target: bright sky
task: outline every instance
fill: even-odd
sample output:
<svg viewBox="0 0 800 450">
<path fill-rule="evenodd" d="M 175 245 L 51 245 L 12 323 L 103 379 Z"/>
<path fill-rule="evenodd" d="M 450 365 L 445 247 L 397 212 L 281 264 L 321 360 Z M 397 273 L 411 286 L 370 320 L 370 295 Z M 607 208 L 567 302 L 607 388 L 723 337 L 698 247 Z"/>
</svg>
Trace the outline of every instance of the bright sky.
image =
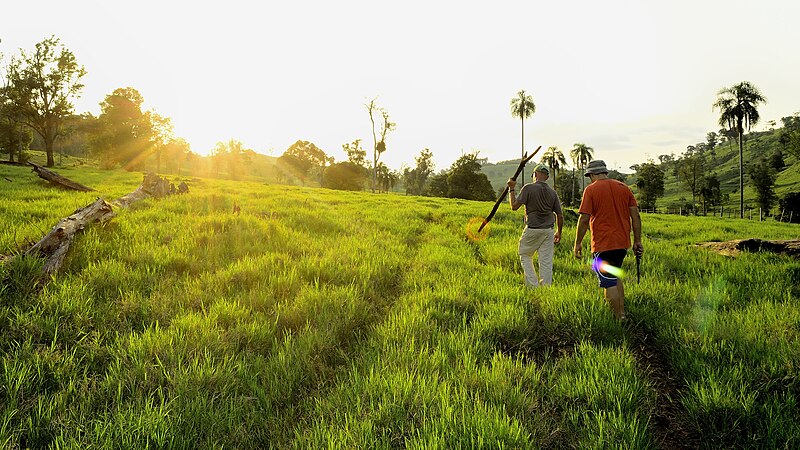
<svg viewBox="0 0 800 450">
<path fill-rule="evenodd" d="M 760 109 L 763 124 L 800 111 L 799 2 L 791 0 L 669 0 L 455 1 L 415 0 L 223 1 L 141 0 L 136 2 L 40 0 L 5 2 L 0 10 L 0 51 L 8 58 L 55 34 L 89 71 L 76 111 L 99 114 L 99 103 L 116 88 L 132 86 L 145 97 L 145 107 L 173 119 L 176 135 L 188 140 L 194 151 L 205 155 L 218 141 L 237 139 L 257 152 L 277 156 L 298 139 L 311 141 L 338 161 L 346 159 L 341 146 L 358 138 L 371 150 L 371 126 L 364 104 L 376 96 L 396 124 L 381 160 L 394 169 L 410 164 L 423 148 L 431 149 L 438 170 L 449 167 L 462 153 L 477 150 L 492 162 L 520 157 L 520 120 L 511 117 L 509 102 L 521 88 L 532 96 L 537 112 L 525 122 L 525 148 L 557 146 L 567 155 L 575 142 L 584 142 L 612 167 L 629 171 L 628 166 L 664 154 L 684 152 L 686 146 L 704 141 L 707 132 L 719 130 L 712 106 L 719 89 L 747 80 L 759 87 L 769 102 Z"/>
</svg>

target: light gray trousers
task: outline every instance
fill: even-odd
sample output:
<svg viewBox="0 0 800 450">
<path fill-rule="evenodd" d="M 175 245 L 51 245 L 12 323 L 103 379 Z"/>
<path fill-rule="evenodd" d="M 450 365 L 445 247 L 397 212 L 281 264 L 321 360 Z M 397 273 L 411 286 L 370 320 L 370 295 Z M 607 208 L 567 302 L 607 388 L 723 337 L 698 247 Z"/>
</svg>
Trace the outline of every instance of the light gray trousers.
<svg viewBox="0 0 800 450">
<path fill-rule="evenodd" d="M 552 284 L 553 273 L 554 237 L 554 228 L 542 229 L 535 229 L 526 227 L 520 239 L 518 252 L 524 273 L 525 279 L 525 285 L 529 287 L 535 287 L 539 285 L 548 285 Z M 539 277 L 533 265 L 533 254 L 538 252 Z"/>
</svg>

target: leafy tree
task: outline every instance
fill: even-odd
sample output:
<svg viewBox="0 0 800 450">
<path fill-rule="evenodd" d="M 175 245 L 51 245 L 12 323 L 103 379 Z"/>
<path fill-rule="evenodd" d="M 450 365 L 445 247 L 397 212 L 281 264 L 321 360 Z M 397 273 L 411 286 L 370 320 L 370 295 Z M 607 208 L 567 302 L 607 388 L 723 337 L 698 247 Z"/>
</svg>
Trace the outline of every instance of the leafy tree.
<svg viewBox="0 0 800 450">
<path fill-rule="evenodd" d="M 583 178 L 584 170 L 589 161 L 591 161 L 593 157 L 593 153 L 594 149 L 582 143 L 575 143 L 570 153 L 571 158 L 575 166 L 579 168 L 582 183 L 581 184 L 581 193 L 585 188 L 585 176 Z"/>
<path fill-rule="evenodd" d="M 720 110 L 719 125 L 735 130 L 737 134 L 739 147 L 739 180 L 740 202 L 740 218 L 744 218 L 744 179 L 743 156 L 743 139 L 745 127 L 748 131 L 752 126 L 757 124 L 760 118 L 757 107 L 762 103 L 766 103 L 766 99 L 756 87 L 747 80 L 733 86 L 721 89 L 718 93 L 718 97 L 713 107 Z"/>
<path fill-rule="evenodd" d="M 677 166 L 681 181 L 690 191 L 692 195 L 692 208 L 695 212 L 696 198 L 700 191 L 702 185 L 702 181 L 705 168 L 705 161 L 703 156 L 688 149 L 685 156 L 678 161 Z"/>
<path fill-rule="evenodd" d="M 626 183 L 627 177 L 627 175 L 613 169 L 610 169 L 608 175 L 607 175 L 609 178 L 617 180 L 621 182 Z"/>
<path fill-rule="evenodd" d="M 18 120 L 16 114 L 13 110 L 13 106 L 9 103 L 4 103 L 0 93 L 0 154 L 9 154 L 9 162 L 15 162 L 15 153 L 16 155 L 16 162 L 26 162 L 28 157 L 27 151 L 33 139 L 33 133 L 23 123 Z"/>
<path fill-rule="evenodd" d="M 721 204 L 723 199 L 719 180 L 716 174 L 711 174 L 703 177 L 699 194 L 703 200 L 703 210 L 705 215 L 706 208 L 706 204 L 713 206 L 717 206 Z"/>
<path fill-rule="evenodd" d="M 369 114 L 372 126 L 373 142 L 373 162 L 372 191 L 375 192 L 377 186 L 378 164 L 381 154 L 386 151 L 386 139 L 388 132 L 392 131 L 396 129 L 396 123 L 391 122 L 387 111 L 376 104 L 377 98 L 373 98 L 369 103 L 365 105 Z M 375 125 L 375 114 L 379 114 L 382 120 L 379 124 L 379 130 L 380 140 L 377 140 Z"/>
<path fill-rule="evenodd" d="M 779 172 L 783 170 L 786 166 L 784 158 L 783 153 L 779 148 L 773 152 L 769 158 L 769 166 L 773 169 Z"/>
<path fill-rule="evenodd" d="M 751 179 L 751 183 L 756 191 L 758 203 L 765 215 L 769 215 L 769 213 L 776 200 L 776 196 L 774 190 L 776 175 L 773 169 L 764 161 L 761 161 L 756 164 L 750 166 L 748 171 Z"/>
<path fill-rule="evenodd" d="M 191 151 L 190 145 L 184 138 L 173 138 L 166 143 L 161 151 L 161 157 L 164 161 L 166 170 L 171 173 L 180 174 L 183 164 L 187 162 Z"/>
<path fill-rule="evenodd" d="M 91 149 L 91 143 L 94 131 L 98 129 L 97 124 L 98 119 L 88 112 L 77 115 L 73 115 L 66 119 L 64 126 L 67 131 L 60 140 L 58 148 L 60 154 L 78 157 L 87 157 Z"/>
<path fill-rule="evenodd" d="M 451 167 L 447 179 L 448 188 L 447 197 L 452 198 L 458 198 L 476 200 L 493 200 L 495 194 L 487 175 L 481 172 L 481 165 L 476 152 L 463 155 L 456 160 Z"/>
<path fill-rule="evenodd" d="M 343 149 L 348 157 L 348 161 L 352 163 L 362 167 L 367 168 L 366 155 L 366 151 L 360 147 L 360 139 L 356 139 L 351 143 L 346 143 L 342 145 Z"/>
<path fill-rule="evenodd" d="M 712 131 L 713 132 L 709 132 L 706 134 L 706 138 L 707 148 L 710 149 L 714 149 L 718 143 L 719 141 L 717 133 Z"/>
<path fill-rule="evenodd" d="M 215 146 L 212 150 L 211 157 L 213 165 L 216 167 L 216 171 L 219 175 L 221 168 L 228 168 L 228 178 L 235 180 L 240 179 L 242 173 L 247 165 L 251 163 L 251 155 L 253 151 L 245 147 L 243 143 L 235 139 L 231 139 L 227 142 L 217 142 Z"/>
<path fill-rule="evenodd" d="M 448 170 L 444 170 L 439 173 L 432 176 L 430 180 L 430 183 L 425 194 L 429 196 L 440 197 L 448 197 L 449 187 L 448 180 L 449 172 Z"/>
<path fill-rule="evenodd" d="M 391 189 L 395 187 L 400 177 L 398 173 L 389 169 L 383 162 L 380 162 L 377 168 L 377 179 L 378 187 L 379 191 L 383 192 L 387 192 Z"/>
<path fill-rule="evenodd" d="M 152 139 L 153 149 L 156 159 L 156 171 L 161 173 L 161 164 L 162 154 L 167 146 L 173 139 L 173 134 L 174 128 L 170 118 L 164 117 L 154 112 L 151 111 L 147 113 L 152 129 Z"/>
<path fill-rule="evenodd" d="M 550 146 L 545 152 L 542 157 L 542 163 L 546 164 L 553 172 L 553 186 L 557 186 L 557 173 L 561 168 L 566 166 L 567 162 L 563 153 L 555 146 Z"/>
<path fill-rule="evenodd" d="M 710 153 L 712 165 L 715 163 L 716 155 L 716 147 L 719 142 L 719 137 L 716 132 L 713 131 L 706 134 L 706 145 Z"/>
<path fill-rule="evenodd" d="M 673 154 L 668 155 L 664 154 L 666 155 L 659 155 L 658 157 L 659 161 L 662 166 L 666 166 L 674 162 L 675 160 L 675 155 Z"/>
<path fill-rule="evenodd" d="M 800 117 L 797 112 L 792 116 L 780 118 L 783 124 L 783 129 L 780 134 L 779 139 L 783 149 L 787 151 L 798 159 L 800 159 Z"/>
<path fill-rule="evenodd" d="M 636 185 L 639 191 L 639 200 L 640 206 L 644 209 L 652 209 L 656 208 L 657 199 L 664 195 L 664 172 L 660 167 L 651 160 L 646 163 L 640 164 L 637 171 Z"/>
<path fill-rule="evenodd" d="M 340 190 L 357 191 L 363 190 L 369 177 L 369 172 L 365 167 L 351 161 L 347 161 L 333 164 L 326 170 L 326 175 L 323 181 L 323 187 Z"/>
<path fill-rule="evenodd" d="M 93 151 L 100 159 L 102 167 L 111 168 L 120 165 L 127 170 L 142 170 L 152 148 L 153 128 L 150 115 L 146 114 L 140 109 L 144 100 L 141 94 L 133 87 L 117 88 L 100 103 L 101 113 L 95 125 L 90 145 Z"/>
<path fill-rule="evenodd" d="M 433 196 L 474 200 L 494 200 L 495 193 L 487 176 L 481 172 L 481 161 L 476 152 L 461 155 L 447 170 L 432 176 L 428 187 L 427 194 Z"/>
<path fill-rule="evenodd" d="M 19 59 L 12 59 L 8 67 L 8 82 L 6 96 L 14 106 L 20 120 L 40 135 L 44 141 L 48 167 L 52 167 L 54 163 L 53 151 L 55 142 L 65 131 L 63 127 L 64 122 L 74 111 L 73 99 L 78 97 L 84 86 L 80 81 L 86 73 L 85 69 L 79 65 L 73 53 L 64 47 L 56 37 L 52 36 L 36 44 L 34 53 L 30 54 L 22 50 Z"/>
<path fill-rule="evenodd" d="M 526 94 L 524 90 L 520 90 L 510 103 L 512 117 L 515 118 L 519 117 L 521 121 L 521 158 L 525 158 L 524 141 L 524 121 L 535 113 L 536 107 L 530 95 Z M 521 174 L 521 179 L 525 180 L 524 168 Z"/>
<path fill-rule="evenodd" d="M 434 170 L 434 165 L 432 161 L 432 152 L 426 148 L 420 152 L 419 156 L 415 157 L 416 167 L 412 169 L 405 168 L 403 177 L 406 187 L 406 193 L 413 195 L 422 195 L 425 190 L 426 183 Z"/>
<path fill-rule="evenodd" d="M 576 173 L 573 169 L 572 171 L 565 171 L 555 184 L 555 188 L 559 194 L 560 202 L 565 206 L 577 206 L 580 201 L 580 194 L 577 189 Z"/>
<path fill-rule="evenodd" d="M 306 181 L 314 168 L 322 175 L 326 166 L 330 162 L 330 158 L 320 149 L 314 144 L 308 141 L 298 140 L 289 147 L 278 159 L 278 163 L 289 170 L 305 185 Z"/>
</svg>

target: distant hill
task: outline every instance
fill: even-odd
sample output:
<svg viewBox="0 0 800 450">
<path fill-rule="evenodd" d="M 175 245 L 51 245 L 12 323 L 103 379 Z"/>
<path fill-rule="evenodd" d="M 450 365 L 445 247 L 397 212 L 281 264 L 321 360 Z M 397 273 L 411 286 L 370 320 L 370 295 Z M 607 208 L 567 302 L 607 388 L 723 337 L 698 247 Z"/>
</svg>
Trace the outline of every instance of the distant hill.
<svg viewBox="0 0 800 450">
<path fill-rule="evenodd" d="M 785 167 L 778 174 L 775 187 L 777 197 L 781 198 L 788 193 L 800 191 L 800 161 L 786 152 L 779 141 L 783 127 L 766 131 L 746 133 L 743 154 L 745 166 L 745 203 L 755 207 L 756 195 L 747 173 L 747 165 L 770 157 L 779 150 L 783 152 Z M 705 150 L 708 167 L 707 172 L 716 174 L 719 180 L 722 193 L 729 195 L 729 200 L 723 206 L 738 208 L 738 144 L 733 140 L 718 144 L 713 150 Z M 665 195 L 658 199 L 657 206 L 661 208 L 691 200 L 691 192 L 674 176 L 672 163 L 661 165 L 665 172 Z M 488 177 L 495 191 L 501 190 L 509 177 L 514 174 L 520 160 L 511 160 L 484 164 L 481 169 Z M 626 182 L 635 191 L 636 173 L 632 171 L 627 176 Z M 533 160 L 525 168 L 525 182 L 530 182 L 530 172 L 535 165 Z M 673 153 L 676 159 L 680 158 L 687 149 L 683 148 Z"/>
<path fill-rule="evenodd" d="M 769 158 L 778 151 L 782 151 L 785 167 L 778 172 L 775 187 L 776 197 L 781 198 L 788 193 L 800 191 L 800 161 L 786 152 L 779 141 L 782 127 L 773 130 L 749 133 L 745 135 L 743 154 L 744 167 L 745 203 L 756 208 L 756 193 L 747 174 L 747 166 Z M 730 199 L 722 205 L 738 209 L 739 196 L 738 192 L 739 180 L 738 144 L 734 139 L 717 145 L 713 150 L 704 151 L 707 162 L 706 173 L 716 174 L 723 195 L 728 194 Z M 691 200 L 691 193 L 674 174 L 674 164 L 666 164 L 661 166 L 665 171 L 665 195 L 656 203 L 661 207 L 682 203 L 682 199 Z M 635 184 L 636 176 L 634 172 L 627 181 L 629 185 Z M 685 150 L 679 154 L 675 153 L 676 159 L 684 154 Z"/>
</svg>

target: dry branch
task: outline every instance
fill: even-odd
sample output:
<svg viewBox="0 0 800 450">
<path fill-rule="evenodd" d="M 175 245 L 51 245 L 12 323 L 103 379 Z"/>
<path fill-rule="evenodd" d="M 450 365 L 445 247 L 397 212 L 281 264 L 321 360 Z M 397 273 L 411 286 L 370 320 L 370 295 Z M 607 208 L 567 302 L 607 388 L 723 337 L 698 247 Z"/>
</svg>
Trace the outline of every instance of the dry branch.
<svg viewBox="0 0 800 450">
<path fill-rule="evenodd" d="M 39 177 L 59 186 L 68 189 L 86 192 L 94 191 L 94 189 L 88 187 L 73 181 L 34 163 L 28 163 L 33 167 L 33 171 L 36 172 Z"/>
</svg>

